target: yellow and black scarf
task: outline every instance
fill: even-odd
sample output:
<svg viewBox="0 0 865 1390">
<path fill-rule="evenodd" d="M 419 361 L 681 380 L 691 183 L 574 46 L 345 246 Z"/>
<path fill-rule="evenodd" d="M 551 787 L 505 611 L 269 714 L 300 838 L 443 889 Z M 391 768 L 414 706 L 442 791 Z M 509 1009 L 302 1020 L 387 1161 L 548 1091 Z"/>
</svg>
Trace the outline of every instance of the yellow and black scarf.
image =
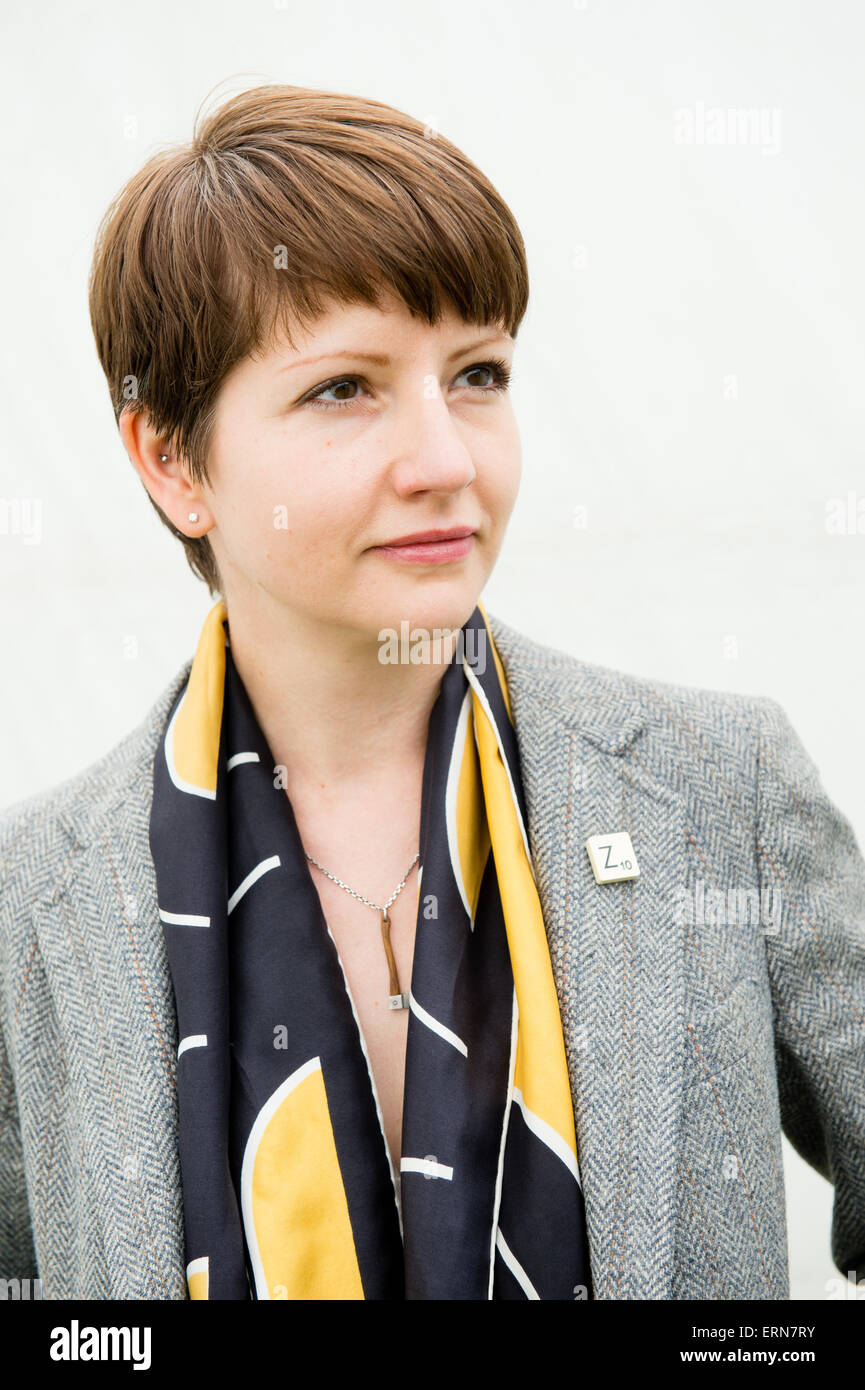
<svg viewBox="0 0 865 1390">
<path fill-rule="evenodd" d="M 528 842 L 518 752 L 504 672 L 480 604 L 466 624 L 431 713 L 423 778 L 416 938 L 410 990 L 401 1154 L 396 1172 L 385 1140 L 375 1087 L 348 985 L 310 873 L 293 812 L 231 655 L 226 607 L 220 599 L 205 621 L 189 676 L 173 704 L 155 760 L 150 842 L 178 1020 L 179 1143 L 190 1297 L 194 1299 L 567 1299 L 591 1297 L 589 1260 L 571 1099 L 559 1007 Z"/>
</svg>

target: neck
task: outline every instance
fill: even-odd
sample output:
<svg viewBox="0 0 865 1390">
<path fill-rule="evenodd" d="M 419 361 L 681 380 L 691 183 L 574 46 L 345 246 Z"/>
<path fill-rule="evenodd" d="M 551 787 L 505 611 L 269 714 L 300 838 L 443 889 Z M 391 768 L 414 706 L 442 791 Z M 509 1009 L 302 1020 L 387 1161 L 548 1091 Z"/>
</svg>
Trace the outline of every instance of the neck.
<svg viewBox="0 0 865 1390">
<path fill-rule="evenodd" d="M 382 664 L 377 639 L 348 628 L 333 629 L 281 611 L 275 625 L 270 615 L 231 606 L 229 621 L 229 638 L 233 660 L 277 765 L 285 767 L 288 790 L 310 787 L 326 790 L 356 786 L 389 785 L 417 777 L 423 768 L 429 719 L 449 659 L 455 647 L 456 636 L 433 651 L 429 662 Z"/>
</svg>

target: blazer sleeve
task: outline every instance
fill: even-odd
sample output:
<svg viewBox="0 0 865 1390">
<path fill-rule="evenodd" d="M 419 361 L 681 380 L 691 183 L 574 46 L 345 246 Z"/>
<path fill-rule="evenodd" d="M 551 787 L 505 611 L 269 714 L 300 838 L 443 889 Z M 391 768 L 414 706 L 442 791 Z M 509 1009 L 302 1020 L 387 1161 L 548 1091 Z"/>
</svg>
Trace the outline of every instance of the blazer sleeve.
<svg viewBox="0 0 865 1390">
<path fill-rule="evenodd" d="M 8 831 L 16 806 L 0 812 L 0 1280 L 33 1279 L 38 1277 L 26 1183 L 18 1100 L 8 1044 L 10 1015 L 8 1008 L 12 990 L 10 965 L 12 926 L 17 903 L 6 870 L 9 838 Z"/>
<path fill-rule="evenodd" d="M 2 1028 L 0 1028 L 0 1280 L 34 1279 L 39 1275 L 33 1243 L 26 1187 L 17 1101 L 12 1073 L 9 1063 Z"/>
<path fill-rule="evenodd" d="M 832 1183 L 835 1190 L 831 1234 L 831 1259 L 843 1274 L 865 1279 L 865 862 L 849 822 L 827 796 L 817 770 L 781 706 L 771 699 L 760 700 L 761 724 L 757 786 L 757 852 L 761 889 L 770 890 L 777 929 L 765 937 L 773 1005 L 776 1062 L 782 1127 L 791 1144 L 806 1161 Z"/>
</svg>

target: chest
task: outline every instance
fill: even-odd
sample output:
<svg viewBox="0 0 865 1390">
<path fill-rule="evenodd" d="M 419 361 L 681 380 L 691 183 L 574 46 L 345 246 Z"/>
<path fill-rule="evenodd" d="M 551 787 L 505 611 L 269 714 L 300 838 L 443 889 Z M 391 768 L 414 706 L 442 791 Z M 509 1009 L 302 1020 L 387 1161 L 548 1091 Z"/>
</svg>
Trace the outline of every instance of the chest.
<svg viewBox="0 0 865 1390">
<path fill-rule="evenodd" d="M 360 1028 L 394 1170 L 398 1174 L 401 1142 L 405 1063 L 409 1009 L 393 1010 L 390 1006 L 390 971 L 382 934 L 382 915 L 357 901 L 313 869 L 313 874 L 329 930 L 337 949 Z M 397 900 L 387 909 L 390 920 L 389 934 L 401 992 L 407 995 L 410 989 L 417 907 L 416 877 L 411 877 Z"/>
</svg>

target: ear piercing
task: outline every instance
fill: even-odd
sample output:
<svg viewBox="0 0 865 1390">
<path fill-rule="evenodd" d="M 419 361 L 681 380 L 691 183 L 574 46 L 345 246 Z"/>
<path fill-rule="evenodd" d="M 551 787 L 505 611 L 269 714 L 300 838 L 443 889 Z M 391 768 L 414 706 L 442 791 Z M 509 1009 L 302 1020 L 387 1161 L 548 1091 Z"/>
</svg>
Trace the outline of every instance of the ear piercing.
<svg viewBox="0 0 865 1390">
<path fill-rule="evenodd" d="M 196 512 L 190 512 L 188 515 L 188 520 L 194 523 L 199 520 L 199 514 Z M 168 454 L 160 454 L 160 461 L 164 462 L 168 460 Z"/>
</svg>

